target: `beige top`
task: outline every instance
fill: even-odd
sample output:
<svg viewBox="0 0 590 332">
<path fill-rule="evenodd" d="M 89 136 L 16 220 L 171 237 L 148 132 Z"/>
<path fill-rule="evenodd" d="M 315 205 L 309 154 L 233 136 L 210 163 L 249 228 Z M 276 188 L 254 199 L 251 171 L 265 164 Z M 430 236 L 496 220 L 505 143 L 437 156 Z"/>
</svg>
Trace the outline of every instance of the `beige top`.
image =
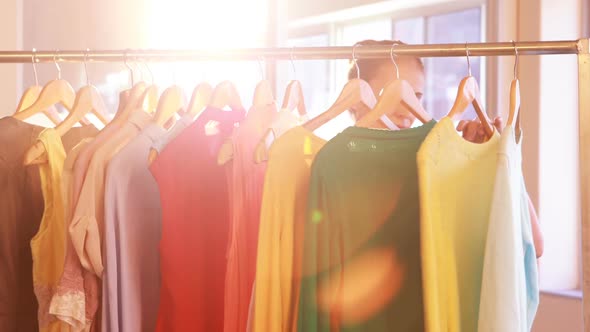
<svg viewBox="0 0 590 332">
<path fill-rule="evenodd" d="M 86 172 L 86 176 L 80 192 L 69 229 L 73 245 L 84 269 L 91 271 L 99 277 L 102 277 L 103 267 L 101 252 L 101 241 L 103 232 L 104 212 L 104 188 L 106 167 L 111 158 L 142 130 L 150 120 L 150 116 L 142 111 L 134 113 L 120 131 L 101 146 L 95 153 Z"/>
<path fill-rule="evenodd" d="M 73 247 L 71 239 L 67 236 L 66 241 L 66 249 L 65 260 L 62 274 L 50 304 L 49 313 L 61 320 L 72 326 L 72 332 L 83 331 L 88 331 L 92 323 L 92 319 L 96 312 L 97 306 L 93 307 L 85 304 L 92 302 L 91 298 L 98 296 L 98 281 L 93 283 L 91 279 L 98 279 L 88 271 L 84 271 L 81 267 L 80 262 Z M 63 195 L 65 216 L 64 225 L 64 233 L 69 225 L 67 222 L 71 221 L 74 207 L 74 164 L 82 150 L 87 147 L 93 138 L 86 138 L 69 152 L 65 160 L 62 176 L 62 189 Z"/>
</svg>

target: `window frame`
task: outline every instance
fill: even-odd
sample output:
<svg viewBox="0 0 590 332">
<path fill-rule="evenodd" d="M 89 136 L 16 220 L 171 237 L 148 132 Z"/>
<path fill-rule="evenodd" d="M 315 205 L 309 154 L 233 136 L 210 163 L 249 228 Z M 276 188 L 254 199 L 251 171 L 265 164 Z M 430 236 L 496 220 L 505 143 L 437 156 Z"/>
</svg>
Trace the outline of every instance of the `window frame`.
<svg viewBox="0 0 590 332">
<path fill-rule="evenodd" d="M 328 35 L 329 46 L 342 45 L 342 32 L 345 27 L 380 20 L 389 20 L 391 25 L 392 38 L 394 34 L 394 22 L 419 17 L 424 17 L 424 40 L 428 40 L 428 32 L 426 28 L 428 17 L 447 14 L 477 8 L 481 9 L 481 40 L 485 42 L 490 34 L 488 23 L 488 0 L 484 0 L 432 1 L 415 1 L 415 5 L 407 9 L 382 11 L 368 14 L 366 10 L 354 17 L 341 18 L 337 14 L 331 15 L 324 15 L 320 17 L 295 20 L 288 24 L 287 40 L 322 34 Z M 491 105 L 492 97 L 497 96 L 496 84 L 488 84 L 491 75 L 497 66 L 496 62 L 491 64 L 483 56 L 480 60 L 480 89 L 482 93 L 481 97 L 487 109 L 494 110 L 490 116 L 495 116 L 497 112 Z M 339 89 L 337 85 L 337 64 L 333 60 L 329 65 L 330 84 L 329 89 L 330 94 Z M 432 2 L 426 5 L 425 2 Z"/>
</svg>

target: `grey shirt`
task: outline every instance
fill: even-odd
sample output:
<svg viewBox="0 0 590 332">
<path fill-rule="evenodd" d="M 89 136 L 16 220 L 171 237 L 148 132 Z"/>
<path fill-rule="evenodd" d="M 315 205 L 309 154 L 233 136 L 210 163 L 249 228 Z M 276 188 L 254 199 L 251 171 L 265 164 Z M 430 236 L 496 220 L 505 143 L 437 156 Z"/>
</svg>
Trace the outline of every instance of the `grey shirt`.
<svg viewBox="0 0 590 332">
<path fill-rule="evenodd" d="M 105 194 L 105 268 L 103 276 L 103 320 L 102 330 L 111 332 L 124 331 L 155 331 L 158 310 L 160 286 L 159 245 L 161 234 L 161 209 L 158 185 L 148 169 L 148 156 L 150 148 L 156 139 L 166 132 L 163 128 L 154 124 L 149 125 L 110 161 L 107 170 Z"/>
</svg>

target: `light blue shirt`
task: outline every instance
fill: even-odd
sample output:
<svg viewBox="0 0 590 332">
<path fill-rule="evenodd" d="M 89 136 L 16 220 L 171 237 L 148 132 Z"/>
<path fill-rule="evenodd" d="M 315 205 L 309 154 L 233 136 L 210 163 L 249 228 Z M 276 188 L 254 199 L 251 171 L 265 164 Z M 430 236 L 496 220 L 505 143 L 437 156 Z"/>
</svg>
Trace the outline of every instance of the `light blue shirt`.
<svg viewBox="0 0 590 332">
<path fill-rule="evenodd" d="M 538 271 L 527 194 L 522 171 L 521 137 L 517 142 L 513 126 L 507 126 L 502 135 L 498 157 L 496 177 L 486 242 L 478 324 L 478 332 L 527 332 L 531 329 L 539 303 Z"/>
</svg>

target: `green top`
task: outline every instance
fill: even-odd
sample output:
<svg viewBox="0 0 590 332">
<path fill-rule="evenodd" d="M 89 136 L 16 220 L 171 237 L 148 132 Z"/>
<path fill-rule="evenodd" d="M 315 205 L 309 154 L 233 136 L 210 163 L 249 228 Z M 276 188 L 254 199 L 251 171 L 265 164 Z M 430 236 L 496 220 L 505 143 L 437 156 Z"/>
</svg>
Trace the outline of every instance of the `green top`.
<svg viewBox="0 0 590 332">
<path fill-rule="evenodd" d="M 419 202 L 416 154 L 422 142 L 436 122 L 432 120 L 421 127 L 395 131 L 350 127 L 327 143 L 314 160 L 310 182 L 307 217 L 305 226 L 303 266 L 298 315 L 298 330 L 307 332 L 322 331 L 417 331 L 424 331 L 420 255 Z"/>
</svg>

